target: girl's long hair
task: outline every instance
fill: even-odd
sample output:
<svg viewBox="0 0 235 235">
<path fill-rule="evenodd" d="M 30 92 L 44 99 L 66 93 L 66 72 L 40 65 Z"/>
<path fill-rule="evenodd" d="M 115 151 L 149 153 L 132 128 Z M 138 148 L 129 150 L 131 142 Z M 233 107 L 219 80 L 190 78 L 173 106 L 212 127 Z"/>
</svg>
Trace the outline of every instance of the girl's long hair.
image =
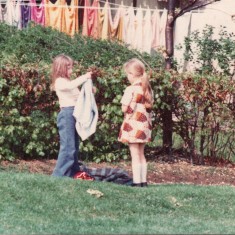
<svg viewBox="0 0 235 235">
<path fill-rule="evenodd" d="M 69 66 L 73 66 L 73 59 L 66 55 L 62 54 L 61 54 L 57 56 L 53 59 L 51 74 L 51 89 L 54 90 L 55 88 L 55 83 L 56 79 L 60 77 L 70 79 L 68 74 L 68 70 Z"/>
<path fill-rule="evenodd" d="M 135 78 L 140 78 L 143 91 L 143 95 L 145 100 L 145 105 L 146 109 L 152 109 L 153 105 L 153 93 L 150 85 L 149 78 L 145 70 L 145 66 L 144 65 L 139 59 L 135 58 L 133 58 L 125 63 L 124 65 L 124 69 L 126 73 L 132 73 Z"/>
</svg>

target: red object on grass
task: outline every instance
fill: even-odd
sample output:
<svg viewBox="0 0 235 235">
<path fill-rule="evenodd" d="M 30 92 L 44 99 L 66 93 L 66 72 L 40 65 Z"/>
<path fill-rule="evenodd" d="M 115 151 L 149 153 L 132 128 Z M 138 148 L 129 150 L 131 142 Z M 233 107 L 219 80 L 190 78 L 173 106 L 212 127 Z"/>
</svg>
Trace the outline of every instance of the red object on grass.
<svg viewBox="0 0 235 235">
<path fill-rule="evenodd" d="M 77 172 L 74 176 L 73 178 L 76 179 L 86 180 L 90 181 L 94 181 L 94 178 L 90 176 L 90 175 L 83 171 L 79 171 L 81 172 Z"/>
</svg>

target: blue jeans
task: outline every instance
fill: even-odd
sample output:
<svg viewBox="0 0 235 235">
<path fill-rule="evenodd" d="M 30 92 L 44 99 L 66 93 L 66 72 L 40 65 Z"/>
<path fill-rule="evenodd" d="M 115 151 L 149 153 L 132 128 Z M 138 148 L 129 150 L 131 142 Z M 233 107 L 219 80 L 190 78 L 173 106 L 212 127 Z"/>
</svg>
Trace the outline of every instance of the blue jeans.
<svg viewBox="0 0 235 235">
<path fill-rule="evenodd" d="M 57 120 L 57 126 L 59 131 L 60 141 L 60 146 L 59 153 L 56 165 L 52 175 L 55 176 L 64 177 L 62 176 L 72 177 L 76 174 L 75 173 L 79 171 L 78 157 L 79 145 L 79 139 L 78 134 L 75 127 L 75 119 L 73 116 L 74 107 L 64 107 L 66 108 L 62 108 L 58 115 Z"/>
</svg>

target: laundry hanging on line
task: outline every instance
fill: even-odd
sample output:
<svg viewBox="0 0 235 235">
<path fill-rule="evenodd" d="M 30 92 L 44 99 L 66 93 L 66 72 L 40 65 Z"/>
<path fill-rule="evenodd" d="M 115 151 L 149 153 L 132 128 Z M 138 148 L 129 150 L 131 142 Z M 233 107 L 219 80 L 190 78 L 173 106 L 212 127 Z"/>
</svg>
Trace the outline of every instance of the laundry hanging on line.
<svg viewBox="0 0 235 235">
<path fill-rule="evenodd" d="M 85 6 L 79 6 L 79 0 L 70 0 L 68 5 L 67 0 L 59 0 L 55 1 L 47 0 L 41 0 L 40 3 L 35 0 L 24 1 L 8 0 L 4 6 L 0 3 L 0 21 L 16 27 L 20 29 L 27 27 L 28 23 L 32 21 L 36 24 L 39 24 L 46 27 L 51 27 L 72 36 L 80 32 L 84 35 L 98 39 L 111 40 L 117 40 L 123 42 L 129 46 L 129 48 L 136 49 L 142 52 L 146 52 L 150 54 L 152 50 L 155 50 L 160 47 L 165 47 L 165 30 L 167 11 L 165 10 L 161 11 L 158 9 L 135 8 L 130 6 L 120 5 L 114 8 L 110 6 L 110 4 L 107 0 L 102 8 L 100 5 L 100 1 L 95 0 L 91 6 L 89 0 L 85 0 Z M 79 15 L 79 10 L 83 9 L 83 15 Z M 82 21 L 82 25 L 78 24 Z"/>
</svg>

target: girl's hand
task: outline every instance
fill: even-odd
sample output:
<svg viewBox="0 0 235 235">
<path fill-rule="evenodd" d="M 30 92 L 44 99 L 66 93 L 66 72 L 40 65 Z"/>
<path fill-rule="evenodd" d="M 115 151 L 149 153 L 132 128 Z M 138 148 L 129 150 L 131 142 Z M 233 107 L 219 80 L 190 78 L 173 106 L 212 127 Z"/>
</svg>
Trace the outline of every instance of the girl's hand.
<svg viewBox="0 0 235 235">
<path fill-rule="evenodd" d="M 89 70 L 86 70 L 92 72 L 92 76 L 91 74 L 92 77 L 90 78 L 95 79 L 98 77 L 101 77 L 102 75 L 102 74 L 99 68 L 95 66 L 91 66 L 91 67 L 87 69 Z"/>
<path fill-rule="evenodd" d="M 92 90 L 92 91 L 94 95 L 97 91 L 97 88 L 94 86 L 93 85 Z"/>
<path fill-rule="evenodd" d="M 91 79 L 92 77 L 92 72 L 87 72 L 86 75 L 88 79 Z"/>
</svg>

